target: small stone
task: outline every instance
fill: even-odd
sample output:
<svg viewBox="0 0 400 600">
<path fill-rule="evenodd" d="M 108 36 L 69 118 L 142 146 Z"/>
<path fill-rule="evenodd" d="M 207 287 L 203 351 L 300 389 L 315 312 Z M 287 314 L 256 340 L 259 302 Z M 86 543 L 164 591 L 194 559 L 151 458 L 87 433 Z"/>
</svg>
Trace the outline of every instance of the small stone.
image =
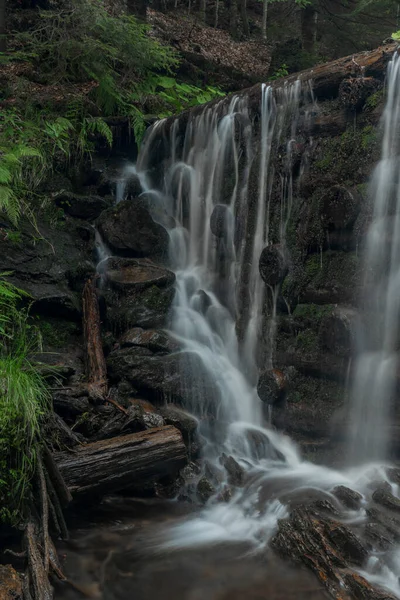
<svg viewBox="0 0 400 600">
<path fill-rule="evenodd" d="M 263 371 L 260 375 L 257 386 L 257 391 L 260 398 L 264 403 L 272 405 L 281 403 L 286 399 L 287 391 L 287 380 L 283 372 L 277 369 L 269 369 Z"/>
<path fill-rule="evenodd" d="M 220 459 L 221 463 L 225 468 L 227 472 L 228 476 L 228 481 L 231 485 L 239 487 L 243 486 L 244 482 L 245 472 L 244 468 L 232 457 L 234 456 L 229 456 L 222 454 Z"/>
<path fill-rule="evenodd" d="M 21 578 L 15 570 L 11 565 L 0 565 L 0 600 L 22 600 L 23 596 L 22 585 Z"/>
<path fill-rule="evenodd" d="M 199 481 L 197 485 L 197 495 L 201 502 L 206 503 L 215 493 L 215 489 L 208 479 L 204 475 Z"/>
<path fill-rule="evenodd" d="M 372 498 L 376 503 L 381 505 L 391 510 L 396 512 L 400 512 L 400 499 L 394 496 L 391 492 L 386 489 L 380 488 L 373 493 Z"/>
<path fill-rule="evenodd" d="M 362 495 L 359 493 L 345 486 L 337 486 L 331 491 L 340 501 L 343 505 L 352 510 L 358 510 L 360 506 L 362 499 Z"/>
</svg>

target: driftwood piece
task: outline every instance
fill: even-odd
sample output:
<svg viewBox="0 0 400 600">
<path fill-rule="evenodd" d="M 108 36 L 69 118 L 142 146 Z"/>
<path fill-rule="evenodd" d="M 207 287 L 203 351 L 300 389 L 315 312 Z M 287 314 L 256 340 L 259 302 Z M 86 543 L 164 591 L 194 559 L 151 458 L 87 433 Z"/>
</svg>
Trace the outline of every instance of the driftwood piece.
<svg viewBox="0 0 400 600">
<path fill-rule="evenodd" d="M 83 290 L 83 321 L 84 337 L 86 349 L 86 367 L 91 397 L 102 399 L 106 397 L 108 388 L 107 381 L 107 368 L 102 345 L 99 307 L 98 300 L 93 279 L 88 279 Z"/>
<path fill-rule="evenodd" d="M 361 542 L 346 525 L 322 517 L 312 508 L 299 507 L 292 512 L 290 519 L 280 521 L 278 531 L 271 543 L 273 548 L 280 554 L 302 563 L 312 570 L 334 599 L 339 600 L 348 600 L 355 598 L 366 600 L 394 600 L 394 596 L 390 593 L 381 591 L 370 584 L 351 567 L 361 567 L 366 562 L 368 555 L 367 550 Z"/>
<path fill-rule="evenodd" d="M 40 550 L 40 538 L 38 528 L 32 520 L 30 520 L 27 525 L 25 531 L 25 543 L 27 551 L 29 573 L 32 591 L 34 600 L 52 600 L 53 596 L 53 592 L 48 579 L 48 575 L 45 569 Z"/>
<path fill-rule="evenodd" d="M 67 507 L 72 500 L 72 496 L 54 459 L 52 454 L 46 445 L 44 445 L 43 452 L 43 461 L 52 484 L 55 491 L 62 507 Z"/>
<path fill-rule="evenodd" d="M 44 554 L 43 563 L 45 573 L 48 574 L 49 570 L 50 557 L 49 556 L 50 549 L 49 526 L 49 507 L 48 494 L 44 470 L 41 456 L 39 452 L 37 462 L 37 466 L 42 513 L 41 518 L 42 540 L 43 556 Z"/>
<path fill-rule="evenodd" d="M 111 439 L 103 440 L 79 447 L 73 454 L 63 452 L 55 454 L 55 459 L 62 475 L 72 493 L 95 493 L 112 492 L 133 486 L 137 482 L 156 480 L 167 474 L 177 472 L 185 463 L 187 458 L 185 445 L 180 431 L 172 426 L 165 426 Z"/>
</svg>

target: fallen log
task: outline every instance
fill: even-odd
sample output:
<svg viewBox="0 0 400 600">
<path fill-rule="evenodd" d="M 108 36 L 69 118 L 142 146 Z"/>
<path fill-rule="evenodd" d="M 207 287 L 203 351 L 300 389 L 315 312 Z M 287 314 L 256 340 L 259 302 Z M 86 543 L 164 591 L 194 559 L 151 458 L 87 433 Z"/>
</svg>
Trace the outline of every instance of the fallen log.
<svg viewBox="0 0 400 600">
<path fill-rule="evenodd" d="M 387 65 L 398 47 L 398 42 L 390 42 L 371 51 L 360 52 L 329 62 L 317 65 L 311 68 L 292 75 L 287 76 L 268 83 L 275 90 L 283 90 L 296 81 L 300 81 L 304 89 L 312 90 L 314 98 L 321 100 L 328 100 L 338 97 L 340 85 L 344 79 L 362 77 L 372 77 L 381 82 L 384 80 Z M 218 105 L 217 110 L 221 117 L 226 113 L 226 108 L 232 100 L 233 95 L 229 95 L 225 98 L 214 100 L 206 104 L 197 106 L 189 109 L 177 116 L 172 116 L 165 120 L 162 133 L 167 134 L 173 125 L 177 122 L 179 134 L 184 133 L 188 120 L 202 113 L 205 108 Z M 247 98 L 250 113 L 258 114 L 260 109 L 261 91 L 261 82 L 249 88 L 242 90 L 234 95 Z M 159 143 L 159 137 L 152 138 L 150 135 L 147 143 Z M 159 160 L 159 154 L 156 155 Z"/>
<path fill-rule="evenodd" d="M 95 285 L 93 280 L 89 279 L 84 286 L 82 302 L 83 306 L 83 319 L 84 337 L 86 349 L 86 368 L 90 393 L 91 398 L 104 400 L 108 392 L 107 371 L 106 364 L 102 345 L 101 332 L 101 325 L 98 301 Z"/>
<path fill-rule="evenodd" d="M 99 441 L 75 448 L 73 453 L 61 452 L 54 455 L 55 460 L 62 475 L 71 493 L 76 494 L 108 493 L 131 487 L 136 483 L 140 484 L 146 481 L 155 481 L 166 475 L 177 472 L 186 462 L 187 458 L 185 445 L 180 431 L 172 426 L 164 426 L 124 436 Z"/>
</svg>

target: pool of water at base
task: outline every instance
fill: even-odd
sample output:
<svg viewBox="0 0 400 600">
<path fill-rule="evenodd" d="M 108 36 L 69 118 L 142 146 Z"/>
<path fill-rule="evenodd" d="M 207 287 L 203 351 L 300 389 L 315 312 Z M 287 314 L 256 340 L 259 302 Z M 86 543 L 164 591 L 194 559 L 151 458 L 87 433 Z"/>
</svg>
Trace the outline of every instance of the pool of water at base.
<svg viewBox="0 0 400 600">
<path fill-rule="evenodd" d="M 68 542 L 60 542 L 57 549 L 68 582 L 58 582 L 55 592 L 55 600 L 79 600 L 83 598 L 98 600 L 203 600 L 311 600 L 320 600 L 329 597 L 314 576 L 306 570 L 281 560 L 271 549 L 255 554 L 252 546 L 242 542 L 221 543 L 174 550 L 162 549 L 159 543 L 162 532 L 168 525 L 178 524 L 195 511 L 188 505 L 171 502 L 137 499 L 122 499 L 118 497 L 110 497 L 105 499 L 96 511 L 80 511 L 78 515 L 70 520 L 71 538 Z"/>
</svg>

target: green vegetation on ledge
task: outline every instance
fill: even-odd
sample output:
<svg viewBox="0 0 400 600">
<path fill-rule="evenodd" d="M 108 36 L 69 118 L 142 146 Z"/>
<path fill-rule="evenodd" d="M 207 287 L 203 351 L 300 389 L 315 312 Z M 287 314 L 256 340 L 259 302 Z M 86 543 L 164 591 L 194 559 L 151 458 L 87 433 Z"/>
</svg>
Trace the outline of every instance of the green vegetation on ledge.
<svg viewBox="0 0 400 600">
<path fill-rule="evenodd" d="M 173 75 L 179 64 L 179 56 L 172 48 L 162 45 L 149 35 L 148 27 L 140 23 L 132 15 L 109 13 L 104 0 L 69 0 L 60 8 L 38 12 L 36 21 L 28 31 L 17 32 L 8 39 L 9 52 L 0 56 L 1 73 L 6 81 L 0 96 L 1 115 L 0 140 L 0 212 L 4 212 L 13 225 L 17 225 L 22 214 L 34 220 L 38 211 L 49 208 L 47 198 L 40 192 L 40 186 L 55 172 L 61 172 L 90 157 L 97 144 L 112 146 L 113 134 L 106 118 L 122 116 L 129 119 L 138 145 L 150 119 L 171 115 L 195 104 L 203 103 L 224 94 L 212 86 L 204 89 L 177 81 Z"/>
<path fill-rule="evenodd" d="M 49 409 L 50 396 L 46 384 L 37 367 L 30 359 L 31 354 L 36 350 L 39 339 L 36 329 L 28 323 L 28 310 L 20 308 L 20 302 L 25 293 L 15 287 L 7 281 L 7 272 L 0 276 L 0 474 L 0 523 L 17 524 L 21 519 L 29 493 L 31 480 L 35 472 L 37 451 L 40 440 L 41 423 Z"/>
</svg>

